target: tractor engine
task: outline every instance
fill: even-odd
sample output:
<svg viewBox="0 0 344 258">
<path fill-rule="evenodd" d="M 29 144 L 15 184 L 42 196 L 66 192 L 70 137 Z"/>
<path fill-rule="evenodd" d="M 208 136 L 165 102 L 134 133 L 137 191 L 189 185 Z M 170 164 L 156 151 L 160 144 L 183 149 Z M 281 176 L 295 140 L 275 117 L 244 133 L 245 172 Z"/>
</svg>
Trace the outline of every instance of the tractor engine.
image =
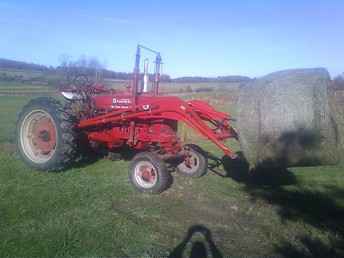
<svg viewBox="0 0 344 258">
<path fill-rule="evenodd" d="M 182 149 L 181 144 L 177 136 L 177 121 L 169 119 L 137 119 L 130 121 L 126 121 L 124 120 L 104 125 L 96 126 L 87 131 L 88 140 L 105 144 L 108 150 L 115 150 L 123 146 L 127 145 L 133 149 L 155 151 L 162 155 L 166 155 L 166 157 L 173 155 L 177 155 Z M 125 92 L 118 92 L 118 93 L 111 91 L 111 94 L 106 94 L 96 95 L 92 97 L 93 113 L 99 115 L 113 112 L 125 114 L 125 112 L 133 108 L 132 100 L 129 94 Z M 142 110 L 146 110 L 151 108 L 152 104 L 151 98 L 148 96 L 139 96 L 137 103 Z M 164 99 L 167 97 L 156 97 L 154 99 Z"/>
<path fill-rule="evenodd" d="M 87 132 L 88 138 L 91 141 L 100 142 L 106 145 L 109 150 L 114 150 L 123 146 L 123 145 L 127 145 L 133 149 L 142 150 L 156 151 L 160 154 L 164 154 L 168 153 L 173 154 L 177 154 L 181 149 L 179 141 L 176 135 L 176 131 L 166 122 L 172 122 L 162 120 L 160 121 L 155 121 L 151 123 L 135 123 L 135 128 L 133 132 L 131 129 L 133 125 L 133 122 L 115 123 L 110 127 L 99 130 L 99 128 L 94 131 Z"/>
</svg>

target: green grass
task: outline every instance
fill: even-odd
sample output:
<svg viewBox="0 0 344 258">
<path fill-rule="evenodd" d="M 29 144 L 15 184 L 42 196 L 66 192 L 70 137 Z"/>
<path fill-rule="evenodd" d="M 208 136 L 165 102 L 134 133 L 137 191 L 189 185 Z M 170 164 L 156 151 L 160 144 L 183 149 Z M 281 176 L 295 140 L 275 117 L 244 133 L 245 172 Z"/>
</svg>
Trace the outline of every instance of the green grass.
<svg viewBox="0 0 344 258">
<path fill-rule="evenodd" d="M 15 141 L 15 125 L 18 113 L 24 104 L 25 105 L 30 99 L 30 97 L 0 97 L 0 144 L 12 143 L 12 145 Z"/>
<path fill-rule="evenodd" d="M 153 196 L 137 193 L 130 184 L 127 177 L 128 162 L 103 160 L 74 167 L 62 173 L 47 173 L 31 170 L 19 160 L 13 149 L 15 117 L 19 109 L 28 101 L 28 97 L 0 97 L 0 257 L 158 257 L 167 256 L 181 244 L 190 227 L 194 225 L 202 225 L 211 231 L 212 240 L 223 255 L 238 257 L 278 256 L 283 257 L 339 257 L 344 255 L 343 243 L 344 229 L 344 187 L 342 167 L 319 167 L 299 168 L 283 171 L 274 171 L 259 180 L 243 182 L 211 173 L 200 179 L 184 178 L 174 174 L 174 183 L 170 189 L 159 195 Z M 193 243 L 200 241 L 209 247 L 209 241 L 200 233 L 195 233 L 185 246 L 185 253 L 190 254 Z M 220 157 L 220 153 L 210 144 L 197 140 L 204 148 Z M 214 169 L 219 173 L 226 176 L 226 172 L 221 166 Z"/>
</svg>

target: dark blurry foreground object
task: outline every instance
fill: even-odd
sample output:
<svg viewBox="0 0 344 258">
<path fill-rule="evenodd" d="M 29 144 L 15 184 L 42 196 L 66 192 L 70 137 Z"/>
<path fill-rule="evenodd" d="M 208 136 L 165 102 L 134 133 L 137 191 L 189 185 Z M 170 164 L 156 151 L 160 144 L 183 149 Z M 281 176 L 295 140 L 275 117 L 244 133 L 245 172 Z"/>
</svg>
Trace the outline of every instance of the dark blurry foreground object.
<svg viewBox="0 0 344 258">
<path fill-rule="evenodd" d="M 288 166 L 309 165 L 327 165 L 337 163 L 339 159 L 338 148 L 338 133 L 336 124 L 330 111 L 327 90 L 331 79 L 326 69 L 319 68 L 313 69 L 299 69 L 276 72 L 255 80 L 240 88 L 238 103 L 238 125 L 239 137 L 243 153 L 251 166 L 270 165 Z"/>
</svg>

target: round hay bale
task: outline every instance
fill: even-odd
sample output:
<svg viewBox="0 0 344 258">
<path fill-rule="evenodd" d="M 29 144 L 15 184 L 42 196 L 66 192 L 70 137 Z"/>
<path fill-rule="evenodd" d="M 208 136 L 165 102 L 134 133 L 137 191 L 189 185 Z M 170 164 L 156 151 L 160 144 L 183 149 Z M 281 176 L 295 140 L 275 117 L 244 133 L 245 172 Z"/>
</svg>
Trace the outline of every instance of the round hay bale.
<svg viewBox="0 0 344 258">
<path fill-rule="evenodd" d="M 333 117 L 337 126 L 337 130 L 339 137 L 338 142 L 338 146 L 339 158 L 341 163 L 344 164 L 344 111 L 344 101 L 343 103 L 344 97 L 344 91 L 342 90 L 336 90 L 330 89 L 328 93 L 329 93 L 329 97 L 330 109 Z"/>
<path fill-rule="evenodd" d="M 251 166 L 268 165 L 287 166 L 285 167 L 304 165 L 323 165 L 334 164 L 338 162 L 338 133 L 330 112 L 327 91 L 331 79 L 326 69 L 316 68 L 314 69 L 299 69 L 276 72 L 255 80 L 241 87 L 239 92 L 238 107 L 238 124 L 239 138 L 244 155 Z"/>
</svg>

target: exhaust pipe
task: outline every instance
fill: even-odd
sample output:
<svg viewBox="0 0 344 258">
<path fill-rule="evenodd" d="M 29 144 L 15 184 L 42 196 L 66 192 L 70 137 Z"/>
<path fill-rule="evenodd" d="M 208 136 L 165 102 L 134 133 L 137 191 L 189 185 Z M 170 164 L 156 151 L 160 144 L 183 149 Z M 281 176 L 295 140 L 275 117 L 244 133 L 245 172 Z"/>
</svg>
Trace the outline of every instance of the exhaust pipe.
<svg viewBox="0 0 344 258">
<path fill-rule="evenodd" d="M 148 92 L 148 88 L 149 76 L 148 69 L 149 71 L 149 60 L 146 58 L 144 61 L 144 70 L 143 85 L 143 92 Z"/>
</svg>

